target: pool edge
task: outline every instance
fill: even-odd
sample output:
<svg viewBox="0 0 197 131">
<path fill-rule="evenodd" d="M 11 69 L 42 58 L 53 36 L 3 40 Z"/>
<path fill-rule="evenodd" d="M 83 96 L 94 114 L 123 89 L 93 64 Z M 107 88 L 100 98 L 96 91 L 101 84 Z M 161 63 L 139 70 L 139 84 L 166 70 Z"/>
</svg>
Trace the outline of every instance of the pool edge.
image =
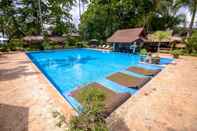
<svg viewBox="0 0 197 131">
<path fill-rule="evenodd" d="M 32 66 L 39 74 L 39 80 L 44 80 L 49 86 L 48 85 L 47 90 L 55 100 L 60 105 L 62 113 L 63 113 L 65 117 L 68 117 L 68 113 L 69 111 L 69 115 L 72 116 L 77 114 L 77 112 L 72 106 L 61 94 L 48 79 L 36 65 L 32 61 L 29 57 L 27 53 L 29 52 L 26 52 L 24 53 L 28 61 L 30 61 Z"/>
</svg>

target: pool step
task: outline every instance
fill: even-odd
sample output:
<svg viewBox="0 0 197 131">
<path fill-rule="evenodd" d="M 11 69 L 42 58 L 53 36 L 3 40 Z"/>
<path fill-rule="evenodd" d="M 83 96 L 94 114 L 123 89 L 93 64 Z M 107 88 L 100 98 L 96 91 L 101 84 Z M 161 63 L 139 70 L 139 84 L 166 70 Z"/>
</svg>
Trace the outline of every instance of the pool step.
<svg viewBox="0 0 197 131">
<path fill-rule="evenodd" d="M 151 76 L 146 76 L 142 74 L 137 73 L 130 71 L 125 70 L 123 71 L 119 71 L 122 73 L 132 76 L 140 78 L 147 78 Z"/>
<path fill-rule="evenodd" d="M 133 66 L 135 66 L 140 67 L 145 69 L 154 70 L 163 69 L 165 67 L 158 65 L 151 64 L 143 63 L 139 63 Z"/>
<path fill-rule="evenodd" d="M 96 82 L 106 87 L 107 88 L 108 88 L 118 93 L 128 93 L 133 94 L 138 90 L 136 89 L 128 88 L 116 83 L 111 81 L 107 79 L 103 79 L 96 81 Z"/>
</svg>

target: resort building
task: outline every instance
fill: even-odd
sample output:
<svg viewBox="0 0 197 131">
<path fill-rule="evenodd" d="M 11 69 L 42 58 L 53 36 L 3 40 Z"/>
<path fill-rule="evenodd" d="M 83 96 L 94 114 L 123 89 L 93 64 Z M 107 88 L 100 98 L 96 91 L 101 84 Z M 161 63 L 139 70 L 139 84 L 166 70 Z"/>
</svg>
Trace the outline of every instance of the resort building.
<svg viewBox="0 0 197 131">
<path fill-rule="evenodd" d="M 112 49 L 113 51 L 128 52 L 136 52 L 138 48 L 143 46 L 145 35 L 144 28 L 133 28 L 131 29 L 125 29 L 117 30 L 112 36 L 107 39 L 107 43 L 109 43 L 113 45 L 113 49 Z"/>
<path fill-rule="evenodd" d="M 143 47 L 152 52 L 156 52 L 159 44 L 160 44 L 160 50 L 170 50 L 176 48 L 181 49 L 185 47 L 185 46 L 182 42 L 182 38 L 177 36 L 173 36 L 171 31 L 169 31 L 170 36 L 167 38 L 160 40 L 155 39 L 154 35 L 145 33 L 144 28 L 131 28 L 129 29 L 125 29 L 117 30 L 112 36 L 107 39 L 107 43 L 111 44 L 113 48 L 111 49 L 114 51 L 121 52 L 125 52 L 134 53 L 139 51 L 139 49 Z"/>
</svg>

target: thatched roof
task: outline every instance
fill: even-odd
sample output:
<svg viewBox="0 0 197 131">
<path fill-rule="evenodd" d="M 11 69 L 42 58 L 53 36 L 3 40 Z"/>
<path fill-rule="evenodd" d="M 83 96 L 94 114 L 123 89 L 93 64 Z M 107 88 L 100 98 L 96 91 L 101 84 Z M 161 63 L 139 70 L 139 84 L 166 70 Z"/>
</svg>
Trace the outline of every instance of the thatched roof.
<svg viewBox="0 0 197 131">
<path fill-rule="evenodd" d="M 57 36 L 52 36 L 54 37 L 49 37 L 48 39 L 53 42 L 58 43 L 64 43 L 66 39 L 65 37 Z"/>
<path fill-rule="evenodd" d="M 38 43 L 36 42 L 41 42 L 45 39 L 44 38 L 43 36 L 26 36 L 22 38 L 24 39 L 23 40 L 26 42 L 31 43 L 36 43 L 34 42 Z"/>
<path fill-rule="evenodd" d="M 78 33 L 70 33 L 66 34 L 63 34 L 63 36 L 69 36 L 76 37 L 80 37 L 80 34 Z"/>
<path fill-rule="evenodd" d="M 27 36 L 23 38 L 24 41 L 28 43 L 40 43 L 44 41 L 44 37 L 42 36 Z M 52 37 L 48 37 L 49 41 L 51 41 L 57 43 L 63 43 L 64 42 L 66 38 L 65 37 L 57 36 L 50 36 Z"/>
<path fill-rule="evenodd" d="M 160 41 L 159 40 L 155 38 L 153 34 L 148 34 L 147 36 L 147 40 L 146 38 L 145 42 L 154 42 L 152 43 L 156 42 L 154 43 L 161 42 L 170 42 L 171 41 L 170 38 L 167 38 Z"/>
<path fill-rule="evenodd" d="M 182 42 L 184 40 L 180 37 L 176 36 L 172 36 L 171 39 L 172 42 Z"/>
<path fill-rule="evenodd" d="M 110 43 L 131 43 L 139 39 L 144 36 L 144 29 L 142 28 L 134 28 L 130 29 L 127 29 L 117 30 L 112 36 L 107 39 L 107 42 Z"/>
<path fill-rule="evenodd" d="M 181 43 L 177 44 L 174 46 L 177 48 L 185 48 L 187 46 L 185 44 Z"/>
<path fill-rule="evenodd" d="M 167 38 L 160 41 L 159 40 L 155 38 L 153 34 L 148 34 L 147 37 L 147 39 L 143 40 L 146 42 L 144 43 L 149 42 L 153 43 L 164 42 L 168 43 L 177 42 L 182 42 L 182 38 L 177 36 L 172 36 L 172 35 L 168 37 Z"/>
</svg>

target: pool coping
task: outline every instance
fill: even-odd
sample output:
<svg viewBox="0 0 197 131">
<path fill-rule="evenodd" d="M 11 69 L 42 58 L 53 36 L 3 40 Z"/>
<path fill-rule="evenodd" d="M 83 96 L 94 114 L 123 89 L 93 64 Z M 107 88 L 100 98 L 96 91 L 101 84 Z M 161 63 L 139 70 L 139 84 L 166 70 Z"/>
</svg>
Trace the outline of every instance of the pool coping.
<svg viewBox="0 0 197 131">
<path fill-rule="evenodd" d="M 60 103 L 61 110 L 65 117 L 67 117 L 68 113 L 66 109 L 66 108 L 70 108 L 68 109 L 71 110 L 72 113 L 70 115 L 72 116 L 77 115 L 77 111 L 74 109 L 73 108 L 70 104 L 61 94 L 48 79 L 36 65 L 32 61 L 27 54 L 27 52 L 24 53 L 28 61 L 30 61 L 30 62 L 33 67 L 39 74 L 39 79 L 44 80 L 49 86 L 47 88 L 48 91 L 52 96 L 59 105 Z"/>
</svg>

